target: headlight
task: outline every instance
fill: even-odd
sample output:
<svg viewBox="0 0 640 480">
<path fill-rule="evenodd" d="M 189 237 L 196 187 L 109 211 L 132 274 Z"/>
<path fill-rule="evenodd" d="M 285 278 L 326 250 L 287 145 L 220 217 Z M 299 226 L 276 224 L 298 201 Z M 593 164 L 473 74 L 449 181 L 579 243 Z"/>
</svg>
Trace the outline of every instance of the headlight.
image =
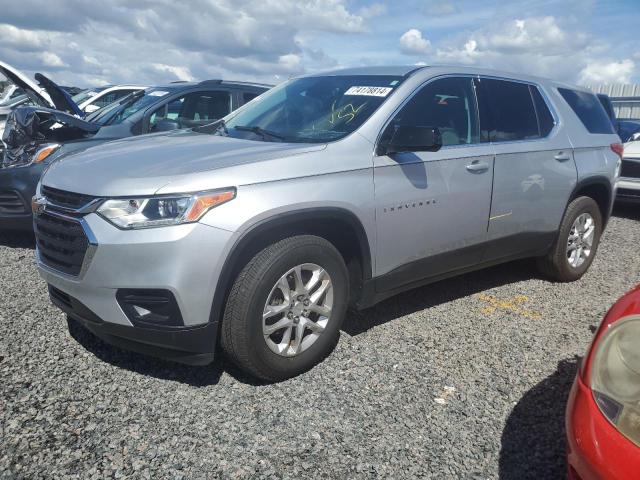
<svg viewBox="0 0 640 480">
<path fill-rule="evenodd" d="M 47 144 L 36 151 L 35 155 L 33 157 L 32 163 L 39 163 L 43 161 L 60 148 L 60 144 Z"/>
<path fill-rule="evenodd" d="M 623 434 L 640 447 L 640 315 L 631 315 L 618 320 L 610 326 L 597 343 L 591 370 L 591 387 L 597 404 L 602 412 L 616 427 Z"/>
<path fill-rule="evenodd" d="M 235 198 L 236 189 L 229 189 L 191 194 L 168 196 L 158 196 L 142 198 L 112 199 L 104 201 L 96 212 L 118 227 L 125 229 L 135 229 L 175 225 L 196 222 L 211 209 Z"/>
</svg>

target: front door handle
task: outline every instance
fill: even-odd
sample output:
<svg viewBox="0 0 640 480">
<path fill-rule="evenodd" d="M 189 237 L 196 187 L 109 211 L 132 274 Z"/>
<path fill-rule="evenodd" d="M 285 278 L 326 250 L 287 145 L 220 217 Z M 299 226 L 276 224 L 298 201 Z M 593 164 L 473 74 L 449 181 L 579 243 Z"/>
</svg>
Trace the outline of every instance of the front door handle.
<svg viewBox="0 0 640 480">
<path fill-rule="evenodd" d="M 555 160 L 562 162 L 567 161 L 571 159 L 571 155 L 562 151 L 561 151 L 554 156 Z"/>
<path fill-rule="evenodd" d="M 481 173 L 487 171 L 489 168 L 489 164 L 485 162 L 481 162 L 476 160 L 466 166 L 466 169 L 470 172 L 477 173 Z"/>
</svg>

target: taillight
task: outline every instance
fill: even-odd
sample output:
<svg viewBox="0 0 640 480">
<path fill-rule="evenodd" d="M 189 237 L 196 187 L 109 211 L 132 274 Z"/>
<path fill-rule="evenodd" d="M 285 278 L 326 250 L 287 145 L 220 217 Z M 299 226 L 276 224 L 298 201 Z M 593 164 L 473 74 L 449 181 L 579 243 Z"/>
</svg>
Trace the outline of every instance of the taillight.
<svg viewBox="0 0 640 480">
<path fill-rule="evenodd" d="M 624 148 L 623 144 L 619 143 L 614 143 L 610 145 L 611 150 L 618 155 L 621 160 L 623 157 L 624 152 Z"/>
</svg>

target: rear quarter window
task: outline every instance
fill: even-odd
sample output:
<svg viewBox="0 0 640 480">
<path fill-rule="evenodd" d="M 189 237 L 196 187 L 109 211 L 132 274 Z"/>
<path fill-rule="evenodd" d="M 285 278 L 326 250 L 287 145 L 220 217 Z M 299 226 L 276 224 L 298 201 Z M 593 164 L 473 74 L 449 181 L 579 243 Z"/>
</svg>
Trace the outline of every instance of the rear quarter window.
<svg viewBox="0 0 640 480">
<path fill-rule="evenodd" d="M 615 133 L 613 126 L 604 108 L 598 99 L 595 94 L 564 88 L 557 88 L 561 95 L 578 117 L 587 130 L 593 134 L 611 134 Z"/>
</svg>

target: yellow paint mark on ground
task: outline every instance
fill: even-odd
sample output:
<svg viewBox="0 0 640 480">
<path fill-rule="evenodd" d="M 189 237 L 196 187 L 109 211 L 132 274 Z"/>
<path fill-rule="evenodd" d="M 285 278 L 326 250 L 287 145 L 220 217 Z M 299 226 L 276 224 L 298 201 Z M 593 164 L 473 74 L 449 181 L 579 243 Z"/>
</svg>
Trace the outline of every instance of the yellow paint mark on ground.
<svg viewBox="0 0 640 480">
<path fill-rule="evenodd" d="M 534 320 L 538 320 L 543 317 L 540 313 L 524 308 L 523 304 L 525 304 L 529 301 L 529 297 L 522 295 L 518 295 L 505 299 L 500 299 L 491 295 L 480 294 L 476 297 L 487 305 L 481 309 L 481 313 L 485 315 L 489 315 L 494 313 L 499 310 L 514 313 L 523 317 Z"/>
</svg>

